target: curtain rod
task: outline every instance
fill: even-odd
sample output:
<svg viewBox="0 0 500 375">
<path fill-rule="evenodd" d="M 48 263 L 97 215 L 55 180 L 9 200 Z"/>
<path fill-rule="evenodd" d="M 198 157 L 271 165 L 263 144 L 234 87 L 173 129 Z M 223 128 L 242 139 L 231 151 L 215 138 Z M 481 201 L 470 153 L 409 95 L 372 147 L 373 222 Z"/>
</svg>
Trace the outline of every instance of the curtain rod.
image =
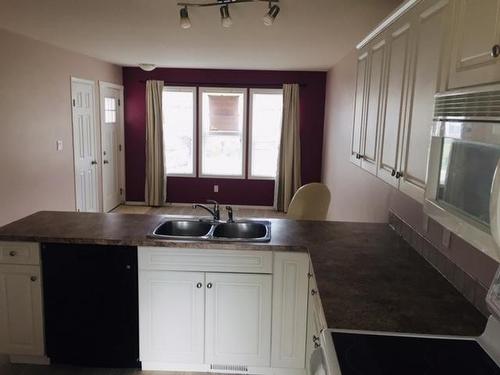
<svg viewBox="0 0 500 375">
<path fill-rule="evenodd" d="M 237 86 L 262 87 L 282 87 L 283 84 L 278 83 L 276 84 L 260 84 L 238 83 L 205 83 L 193 82 L 195 83 L 189 82 L 168 82 L 164 81 L 165 86 L 209 86 L 213 87 L 222 86 L 229 86 L 233 87 Z M 304 83 L 298 83 L 300 87 L 305 87 L 308 85 Z M 147 80 L 139 80 L 140 83 L 146 84 Z"/>
</svg>

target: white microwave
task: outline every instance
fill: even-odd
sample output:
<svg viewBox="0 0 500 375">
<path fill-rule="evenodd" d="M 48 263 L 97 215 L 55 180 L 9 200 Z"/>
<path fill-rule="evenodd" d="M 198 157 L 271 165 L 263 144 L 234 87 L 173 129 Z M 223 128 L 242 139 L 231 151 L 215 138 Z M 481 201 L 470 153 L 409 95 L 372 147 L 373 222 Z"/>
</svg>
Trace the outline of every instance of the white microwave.
<svg viewBox="0 0 500 375">
<path fill-rule="evenodd" d="M 435 96 L 434 119 L 428 165 L 424 209 L 425 213 L 449 230 L 496 260 L 500 262 L 500 251 L 494 240 L 500 243 L 500 209 L 499 205 L 500 179 L 500 85 L 490 85 L 479 88 L 440 93 Z"/>
</svg>

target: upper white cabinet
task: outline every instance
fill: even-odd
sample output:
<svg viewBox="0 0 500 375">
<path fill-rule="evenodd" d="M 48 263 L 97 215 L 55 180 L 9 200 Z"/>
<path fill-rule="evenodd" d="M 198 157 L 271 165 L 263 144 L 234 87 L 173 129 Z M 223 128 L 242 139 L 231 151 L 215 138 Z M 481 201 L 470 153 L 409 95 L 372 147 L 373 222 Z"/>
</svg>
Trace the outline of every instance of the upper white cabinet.
<svg viewBox="0 0 500 375">
<path fill-rule="evenodd" d="M 386 44 L 385 39 L 377 40 L 370 46 L 369 59 L 368 79 L 366 117 L 362 139 L 362 148 L 361 167 L 376 175 L 376 163 L 378 151 L 378 134 L 382 111 L 382 107 L 384 100 L 384 80 L 385 66 Z"/>
<path fill-rule="evenodd" d="M 223 273 L 210 273 L 205 275 L 207 280 L 206 299 L 206 362 L 212 365 L 248 365 L 270 367 L 271 326 L 271 307 L 272 279 L 271 275 L 229 274 Z"/>
<path fill-rule="evenodd" d="M 0 300 L 0 352 L 12 355 L 44 356 L 44 345 L 41 276 L 39 261 L 39 243 L 24 243 L 0 242 Z"/>
<path fill-rule="evenodd" d="M 431 131 L 433 123 L 433 111 L 434 95 L 438 91 L 440 79 L 439 74 L 444 55 L 446 37 L 451 17 L 449 0 L 444 0 L 434 1 L 424 1 L 416 7 L 412 14 L 414 35 L 410 72 L 410 94 L 408 98 L 408 118 L 404 128 L 401 167 L 399 171 L 400 183 L 400 190 L 418 201 L 423 202 L 426 183 L 427 160 L 431 137 Z"/>
<path fill-rule="evenodd" d="M 448 87 L 450 89 L 496 82 L 500 81 L 500 0 L 456 0 L 456 6 L 453 38 L 452 45 L 452 57 L 450 61 Z"/>
<path fill-rule="evenodd" d="M 382 28 L 374 38 L 360 46 L 356 87 L 353 132 L 352 161 L 418 201 L 423 202 L 426 182 L 427 156 L 430 143 L 433 120 L 433 106 L 434 96 L 442 84 L 441 67 L 448 61 L 447 48 L 452 16 L 452 7 L 449 0 L 408 1 L 404 6 L 405 11 L 395 19 L 391 19 L 386 28 Z M 360 141 L 360 151 L 356 153 L 357 136 Z"/>
<path fill-rule="evenodd" d="M 412 23 L 408 21 L 398 23 L 388 31 L 386 37 L 388 45 L 387 71 L 386 86 L 386 98 L 383 118 L 380 128 L 380 141 L 377 173 L 379 177 L 388 183 L 396 187 L 399 187 L 399 180 L 394 177 L 400 168 L 401 148 L 404 125 L 404 117 L 406 105 L 406 91 L 408 84 L 408 66 L 410 59 L 410 35 Z"/>
<path fill-rule="evenodd" d="M 367 88 L 368 52 L 364 51 L 360 51 L 357 63 L 356 83 L 355 94 L 353 128 L 351 143 L 351 161 L 361 167 L 362 149 L 362 138 L 366 115 L 365 111 Z"/>
</svg>

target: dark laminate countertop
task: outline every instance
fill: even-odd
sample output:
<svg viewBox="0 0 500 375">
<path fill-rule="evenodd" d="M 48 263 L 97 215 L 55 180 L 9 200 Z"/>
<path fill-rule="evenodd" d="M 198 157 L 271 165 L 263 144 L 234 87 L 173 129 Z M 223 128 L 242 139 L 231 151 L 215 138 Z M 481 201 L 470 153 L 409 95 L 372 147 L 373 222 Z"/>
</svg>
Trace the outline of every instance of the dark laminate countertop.
<svg viewBox="0 0 500 375">
<path fill-rule="evenodd" d="M 277 251 L 309 251 L 312 261 L 322 302 L 329 327 L 338 328 L 463 335 L 480 335 L 487 321 L 464 297 L 386 224 L 375 224 L 332 222 L 315 222 L 272 219 L 272 241 L 266 244 L 159 241 L 147 236 L 166 216 L 134 214 L 101 214 L 58 212 L 39 212 L 0 228 L 0 240 L 105 244 L 117 245 L 154 246 L 272 250 Z"/>
</svg>

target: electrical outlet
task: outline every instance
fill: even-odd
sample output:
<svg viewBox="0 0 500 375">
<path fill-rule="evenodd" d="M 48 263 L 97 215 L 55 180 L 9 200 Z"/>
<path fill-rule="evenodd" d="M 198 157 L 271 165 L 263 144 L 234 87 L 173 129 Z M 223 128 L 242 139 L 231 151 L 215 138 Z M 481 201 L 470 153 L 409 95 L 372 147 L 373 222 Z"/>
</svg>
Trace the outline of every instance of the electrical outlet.
<svg viewBox="0 0 500 375">
<path fill-rule="evenodd" d="M 56 150 L 58 151 L 62 151 L 63 149 L 63 141 L 61 140 L 57 140 L 56 143 Z"/>
<path fill-rule="evenodd" d="M 219 192 L 219 185 L 214 185 L 214 192 L 217 193 Z"/>
</svg>

